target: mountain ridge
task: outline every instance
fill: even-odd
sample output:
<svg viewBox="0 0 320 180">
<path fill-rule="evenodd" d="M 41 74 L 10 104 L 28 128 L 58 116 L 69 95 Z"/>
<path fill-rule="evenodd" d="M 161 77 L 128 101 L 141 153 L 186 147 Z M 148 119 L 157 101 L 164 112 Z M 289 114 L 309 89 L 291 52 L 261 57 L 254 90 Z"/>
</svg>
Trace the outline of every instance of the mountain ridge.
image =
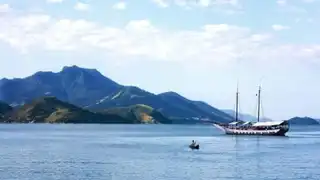
<svg viewBox="0 0 320 180">
<path fill-rule="evenodd" d="M 20 105 L 31 101 L 36 98 L 40 97 L 44 95 L 52 95 L 63 101 L 68 101 L 78 105 L 82 106 L 90 102 L 83 102 L 84 96 L 92 96 L 92 98 L 97 99 L 102 97 L 102 94 L 95 91 L 95 89 L 101 89 L 107 93 L 113 91 L 121 87 L 120 85 L 99 73 L 98 71 L 90 69 L 80 68 L 76 66 L 70 66 L 72 67 L 65 66 L 62 70 L 56 73 L 49 71 L 43 71 L 37 72 L 32 75 L 22 78 L 7 79 L 0 81 L 0 90 L 2 95 L 0 98 L 11 105 Z M 73 91 L 76 89 L 78 91 Z"/>
<path fill-rule="evenodd" d="M 53 96 L 62 101 L 93 111 L 97 111 L 110 108 L 122 107 L 126 107 L 138 104 L 144 104 L 149 106 L 162 113 L 167 117 L 182 118 L 207 118 L 219 122 L 229 122 L 233 120 L 231 116 L 203 102 L 190 100 L 182 96 L 175 92 L 166 92 L 158 94 L 151 93 L 136 86 L 125 86 L 118 83 L 103 75 L 95 69 L 91 69 L 81 68 L 77 66 L 64 66 L 62 70 L 58 72 L 42 71 L 37 72 L 25 78 L 20 78 L 0 80 L 0 89 L 1 95 L 0 99 L 13 106 L 20 106 L 24 104 L 29 103 L 34 99 L 45 96 Z"/>
</svg>

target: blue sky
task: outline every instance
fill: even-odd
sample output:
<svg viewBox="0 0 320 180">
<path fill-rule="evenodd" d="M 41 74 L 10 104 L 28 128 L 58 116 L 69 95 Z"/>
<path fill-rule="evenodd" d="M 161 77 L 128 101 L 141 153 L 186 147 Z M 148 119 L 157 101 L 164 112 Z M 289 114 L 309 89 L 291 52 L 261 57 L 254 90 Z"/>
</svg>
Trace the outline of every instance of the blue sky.
<svg viewBox="0 0 320 180">
<path fill-rule="evenodd" d="M 205 101 L 220 109 L 233 109 L 237 81 L 239 81 L 240 97 L 240 112 L 254 114 L 256 106 L 255 93 L 262 82 L 262 97 L 263 115 L 276 119 L 283 119 L 295 116 L 308 116 L 320 118 L 320 86 L 318 82 L 320 75 L 320 18 L 320 0 L 180 0 L 142 0 L 128 1 L 110 0 L 106 1 L 90 0 L 34 0 L 30 1 L 12 0 L 0 0 L 0 52 L 1 56 L 0 77 L 24 77 L 40 70 L 60 71 L 63 66 L 74 65 L 97 69 L 107 76 L 122 84 L 135 85 L 155 93 L 167 91 L 175 91 L 191 99 Z"/>
</svg>

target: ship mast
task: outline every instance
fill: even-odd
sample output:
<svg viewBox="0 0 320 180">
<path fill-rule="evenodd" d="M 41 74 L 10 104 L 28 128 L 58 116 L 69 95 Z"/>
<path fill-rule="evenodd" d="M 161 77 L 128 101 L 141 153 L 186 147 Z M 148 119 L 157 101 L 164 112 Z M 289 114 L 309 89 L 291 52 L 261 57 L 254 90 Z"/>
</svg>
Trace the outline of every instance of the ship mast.
<svg viewBox="0 0 320 180">
<path fill-rule="evenodd" d="M 239 112 L 238 114 L 239 108 L 239 104 L 238 106 L 239 102 L 239 97 L 238 84 L 237 85 L 236 99 L 236 115 L 235 118 L 237 123 L 238 121 L 238 116 Z"/>
<path fill-rule="evenodd" d="M 257 122 L 259 122 L 260 118 L 260 108 L 261 104 L 260 106 L 261 99 L 260 101 L 261 95 L 261 86 L 259 86 L 258 95 L 258 109 L 257 118 Z"/>
</svg>

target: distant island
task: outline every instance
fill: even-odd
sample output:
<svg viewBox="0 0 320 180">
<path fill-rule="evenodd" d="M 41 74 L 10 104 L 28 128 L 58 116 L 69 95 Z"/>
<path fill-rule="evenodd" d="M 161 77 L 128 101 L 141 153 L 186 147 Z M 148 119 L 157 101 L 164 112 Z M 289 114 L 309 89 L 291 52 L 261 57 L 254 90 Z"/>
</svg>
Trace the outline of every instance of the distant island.
<svg viewBox="0 0 320 180">
<path fill-rule="evenodd" d="M 295 117 L 290 119 L 289 118 L 289 123 L 292 125 L 318 125 L 320 124 L 319 120 L 314 119 L 309 117 Z"/>
<path fill-rule="evenodd" d="M 189 100 L 175 92 L 167 92 L 156 94 L 147 91 L 135 86 L 126 86 L 119 84 L 103 75 L 95 69 L 89 69 L 76 66 L 64 67 L 59 73 L 49 72 L 38 72 L 26 78 L 22 78 L 8 79 L 4 78 L 0 80 L 0 122 L 5 123 L 112 123 L 139 124 L 143 123 L 154 124 L 192 124 L 218 122 L 226 123 L 234 121 L 233 115 L 213 107 L 202 101 Z M 295 120 L 294 123 L 299 123 L 299 120 Z"/>
</svg>

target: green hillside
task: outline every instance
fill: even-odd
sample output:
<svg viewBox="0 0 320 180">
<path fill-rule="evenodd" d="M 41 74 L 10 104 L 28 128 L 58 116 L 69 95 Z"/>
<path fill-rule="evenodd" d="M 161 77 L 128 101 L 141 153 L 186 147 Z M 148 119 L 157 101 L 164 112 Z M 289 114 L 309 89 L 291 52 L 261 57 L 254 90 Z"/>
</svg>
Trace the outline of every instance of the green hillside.
<svg viewBox="0 0 320 180">
<path fill-rule="evenodd" d="M 153 123 L 161 123 L 168 124 L 172 123 L 170 119 L 167 118 L 159 112 L 155 110 L 151 107 L 143 104 L 136 104 L 138 105 L 134 105 L 127 107 L 121 107 L 105 109 L 102 113 L 115 114 L 127 119 L 134 119 L 134 123 L 144 123 L 148 124 Z"/>
</svg>

